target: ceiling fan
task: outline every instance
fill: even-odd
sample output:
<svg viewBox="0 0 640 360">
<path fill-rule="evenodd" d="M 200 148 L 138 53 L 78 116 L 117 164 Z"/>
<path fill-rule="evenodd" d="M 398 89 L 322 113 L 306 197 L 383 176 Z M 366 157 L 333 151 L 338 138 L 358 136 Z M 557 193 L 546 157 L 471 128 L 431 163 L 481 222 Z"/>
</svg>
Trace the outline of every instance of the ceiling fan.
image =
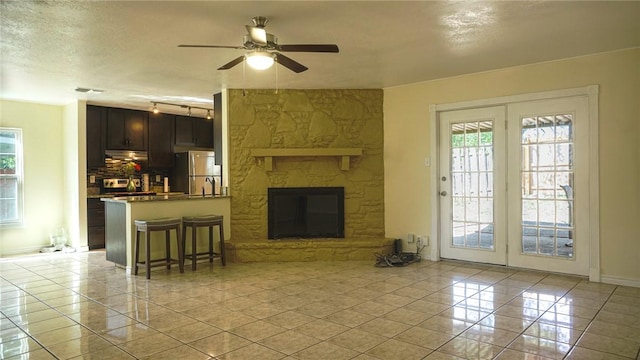
<svg viewBox="0 0 640 360">
<path fill-rule="evenodd" d="M 338 53 L 339 49 L 337 45 L 333 44 L 278 44 L 277 37 L 272 34 L 266 32 L 265 27 L 268 21 L 267 17 L 260 16 L 252 18 L 253 26 L 246 25 L 248 34 L 243 36 L 243 46 L 209 45 L 188 45 L 182 44 L 177 47 L 202 48 L 225 48 L 246 50 L 250 51 L 243 55 L 218 68 L 218 70 L 226 70 L 231 68 L 245 60 L 252 67 L 259 70 L 263 70 L 268 68 L 273 65 L 274 61 L 295 72 L 299 73 L 307 70 L 307 67 L 279 52 L 313 52 Z"/>
</svg>

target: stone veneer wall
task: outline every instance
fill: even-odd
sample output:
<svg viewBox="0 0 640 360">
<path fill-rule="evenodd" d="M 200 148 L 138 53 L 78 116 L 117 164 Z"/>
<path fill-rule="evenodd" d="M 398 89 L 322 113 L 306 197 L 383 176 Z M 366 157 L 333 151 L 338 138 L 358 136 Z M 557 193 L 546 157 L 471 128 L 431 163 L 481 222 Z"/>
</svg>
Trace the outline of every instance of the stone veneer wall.
<svg viewBox="0 0 640 360">
<path fill-rule="evenodd" d="M 287 240 L 268 241 L 267 222 L 267 187 L 343 186 L 345 190 L 345 242 L 359 243 L 363 240 L 373 239 L 384 240 L 383 163 L 383 90 L 279 90 L 276 95 L 275 90 L 247 90 L 244 96 L 242 90 L 228 90 L 229 169 L 230 177 L 232 242 L 236 248 L 244 243 L 268 242 L 275 243 L 271 250 L 282 248 L 282 242 Z M 337 157 L 309 157 L 273 158 L 274 169 L 270 173 L 264 170 L 262 162 L 251 156 L 251 148 L 346 148 L 363 148 L 362 157 L 351 157 L 351 170 L 341 172 Z M 302 247 L 299 241 L 293 247 Z"/>
</svg>

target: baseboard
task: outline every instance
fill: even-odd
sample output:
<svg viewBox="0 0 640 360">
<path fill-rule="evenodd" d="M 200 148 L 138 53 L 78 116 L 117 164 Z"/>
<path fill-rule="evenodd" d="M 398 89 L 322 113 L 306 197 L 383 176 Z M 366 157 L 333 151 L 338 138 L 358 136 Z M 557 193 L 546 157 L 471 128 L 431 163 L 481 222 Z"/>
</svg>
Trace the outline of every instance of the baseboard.
<svg viewBox="0 0 640 360">
<path fill-rule="evenodd" d="M 0 258 L 4 258 L 18 256 L 22 256 L 35 254 L 39 254 L 41 249 L 44 245 L 36 245 L 38 246 L 34 246 L 16 249 L 9 250 L 5 250 L 0 254 Z"/>
<path fill-rule="evenodd" d="M 633 287 L 637 287 L 640 288 L 640 279 L 635 279 L 613 276 L 601 275 L 601 281 L 604 283 Z"/>
<path fill-rule="evenodd" d="M 61 251 L 57 251 L 49 253 L 43 253 L 40 251 L 45 245 L 41 245 L 39 246 L 34 246 L 6 251 L 3 251 L 0 255 L 0 259 L 7 259 L 13 257 L 38 256 L 38 255 L 47 254 L 65 253 L 82 252 L 89 252 L 89 246 L 75 247 L 67 247 Z"/>
</svg>

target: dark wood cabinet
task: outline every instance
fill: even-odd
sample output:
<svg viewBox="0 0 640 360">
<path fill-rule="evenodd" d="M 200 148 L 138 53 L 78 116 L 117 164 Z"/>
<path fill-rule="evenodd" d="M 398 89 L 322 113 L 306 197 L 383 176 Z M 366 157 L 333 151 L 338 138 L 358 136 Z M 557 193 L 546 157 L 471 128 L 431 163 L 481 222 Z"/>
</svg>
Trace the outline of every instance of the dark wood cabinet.
<svg viewBox="0 0 640 360">
<path fill-rule="evenodd" d="M 86 109 L 86 145 L 87 149 L 86 153 L 87 159 L 87 168 L 92 169 L 104 166 L 105 146 L 106 141 L 104 135 L 106 131 L 106 119 L 107 113 L 106 108 L 102 107 L 88 105 Z"/>
<path fill-rule="evenodd" d="M 99 199 L 92 199 L 87 199 L 87 224 L 88 246 L 90 250 L 97 249 L 105 247 L 105 210 L 104 203 Z"/>
<path fill-rule="evenodd" d="M 147 151 L 147 123 L 148 113 L 144 111 L 114 108 L 108 108 L 107 117 L 107 124 L 106 147 L 111 150 L 130 150 Z"/>
<path fill-rule="evenodd" d="M 174 120 L 175 116 L 170 114 L 156 114 L 150 113 L 148 121 L 148 144 L 148 163 L 149 167 L 160 168 L 168 168 L 173 167 L 174 162 L 173 151 L 174 125 Z"/>
<path fill-rule="evenodd" d="M 213 148 L 214 144 L 213 121 L 205 118 L 175 115 L 175 144 L 181 146 L 191 146 L 207 148 Z"/>
</svg>

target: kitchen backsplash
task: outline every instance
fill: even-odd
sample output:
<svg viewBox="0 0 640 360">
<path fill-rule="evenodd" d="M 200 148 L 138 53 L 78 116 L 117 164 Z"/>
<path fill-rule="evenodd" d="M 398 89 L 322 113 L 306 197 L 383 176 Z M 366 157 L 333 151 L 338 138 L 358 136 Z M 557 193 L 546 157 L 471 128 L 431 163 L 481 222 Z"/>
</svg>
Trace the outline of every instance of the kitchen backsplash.
<svg viewBox="0 0 640 360">
<path fill-rule="evenodd" d="M 105 167 L 87 169 L 87 195 L 95 195 L 100 194 L 100 190 L 102 179 L 109 178 L 124 178 L 128 177 L 121 172 L 122 160 L 117 160 L 105 159 Z M 162 189 L 163 185 L 163 177 L 171 177 L 170 169 L 148 169 L 146 162 L 139 162 L 143 169 L 134 175 L 135 178 L 142 178 L 142 174 L 148 174 L 151 181 L 150 187 L 152 191 L 159 191 L 153 189 L 156 188 Z M 91 176 L 95 176 L 95 183 L 90 183 Z M 159 183 L 155 181 L 158 174 L 161 180 Z"/>
</svg>

